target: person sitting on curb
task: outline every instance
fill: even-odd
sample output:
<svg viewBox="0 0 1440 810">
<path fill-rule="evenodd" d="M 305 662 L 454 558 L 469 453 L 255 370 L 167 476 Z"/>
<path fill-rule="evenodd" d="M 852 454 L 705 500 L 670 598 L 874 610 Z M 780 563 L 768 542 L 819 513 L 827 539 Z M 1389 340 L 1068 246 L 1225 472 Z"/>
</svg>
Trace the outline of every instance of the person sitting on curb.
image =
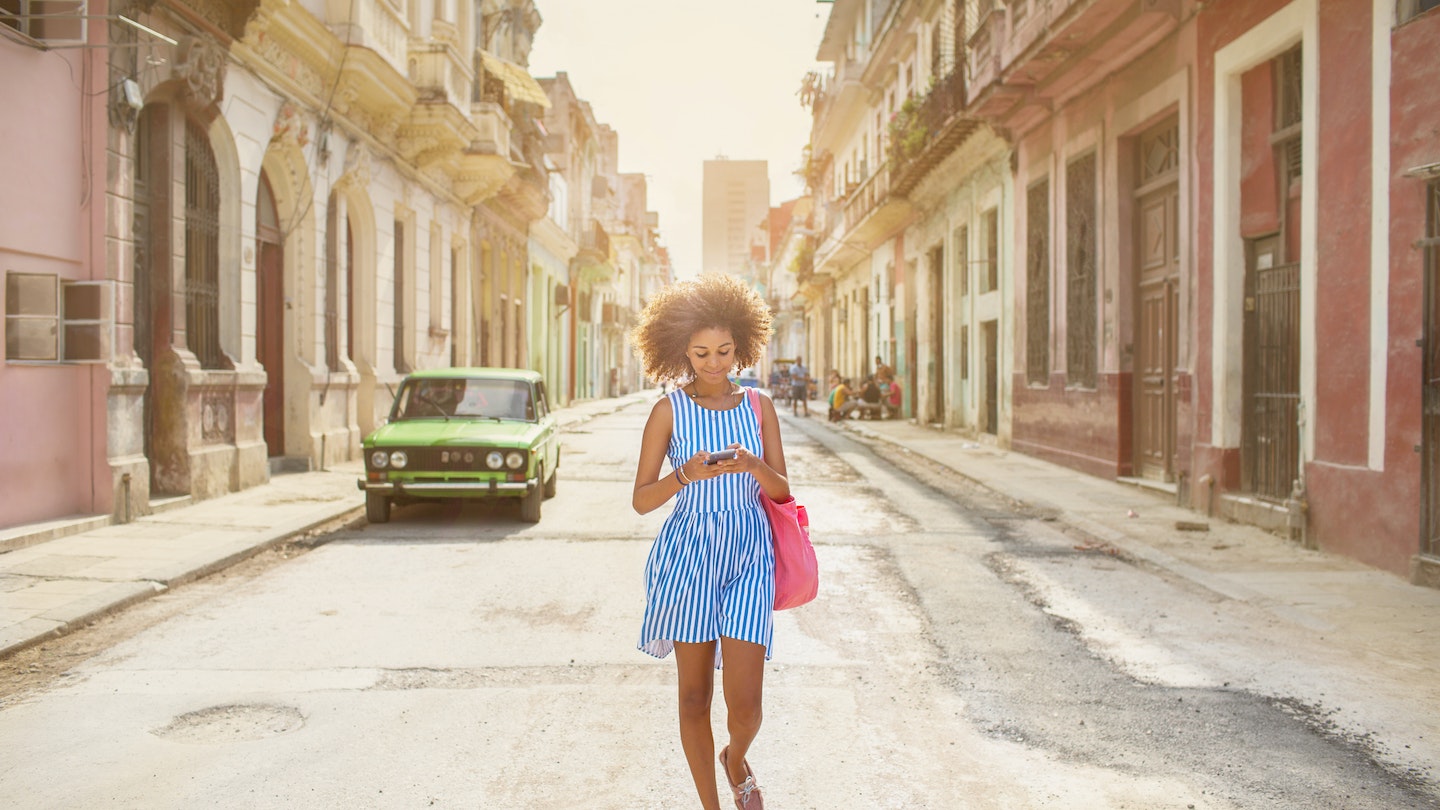
<svg viewBox="0 0 1440 810">
<path fill-rule="evenodd" d="M 860 397 L 861 401 L 859 414 L 861 418 L 880 418 L 882 414 L 882 394 L 874 376 L 866 378 L 861 387 Z"/>
<path fill-rule="evenodd" d="M 890 379 L 883 404 L 884 418 L 898 418 L 901 412 L 903 399 L 903 390 L 898 380 Z"/>
<path fill-rule="evenodd" d="M 835 384 L 829 395 L 829 408 L 828 419 L 833 422 L 838 421 L 848 414 L 855 406 L 846 379 L 839 379 Z M 850 404 L 849 410 L 845 407 Z"/>
</svg>

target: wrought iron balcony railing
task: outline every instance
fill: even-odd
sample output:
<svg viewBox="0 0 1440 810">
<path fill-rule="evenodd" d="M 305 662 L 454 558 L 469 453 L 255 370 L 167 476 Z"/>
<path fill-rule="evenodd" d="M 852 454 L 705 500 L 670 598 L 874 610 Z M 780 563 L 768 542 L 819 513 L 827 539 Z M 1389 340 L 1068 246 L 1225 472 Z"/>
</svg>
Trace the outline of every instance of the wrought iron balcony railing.
<svg viewBox="0 0 1440 810">
<path fill-rule="evenodd" d="M 892 174 L 891 193 L 907 195 L 917 182 L 973 132 L 977 124 L 965 118 L 967 88 L 964 69 L 959 66 L 935 85 L 909 117 L 904 132 L 897 134 L 891 145 L 890 164 Z"/>
<path fill-rule="evenodd" d="M 863 182 L 849 195 L 844 204 L 844 220 L 846 233 L 852 231 L 859 225 L 886 200 L 890 193 L 891 172 L 883 166 Z"/>
</svg>

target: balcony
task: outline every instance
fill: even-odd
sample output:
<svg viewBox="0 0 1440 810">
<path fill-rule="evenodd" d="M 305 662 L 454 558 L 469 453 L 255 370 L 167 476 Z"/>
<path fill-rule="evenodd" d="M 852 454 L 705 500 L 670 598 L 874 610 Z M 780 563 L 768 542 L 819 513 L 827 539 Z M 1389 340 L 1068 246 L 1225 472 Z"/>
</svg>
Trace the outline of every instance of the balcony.
<svg viewBox="0 0 1440 810">
<path fill-rule="evenodd" d="M 527 222 L 539 220 L 546 215 L 551 201 L 548 176 L 544 165 L 543 136 L 533 117 L 537 109 L 531 104 L 517 104 L 515 123 L 511 131 L 508 161 L 513 169 L 513 173 L 498 194 L 499 204 L 510 211 L 517 219 Z"/>
<path fill-rule="evenodd" d="M 411 48 L 409 55 L 412 66 L 412 77 L 419 99 L 422 103 L 449 104 L 462 113 L 469 108 L 475 76 L 472 68 L 449 43 L 443 40 L 432 40 Z"/>
<path fill-rule="evenodd" d="M 849 193 L 844 202 L 844 228 L 847 233 L 853 232 L 889 197 L 891 173 L 882 167 Z"/>
<path fill-rule="evenodd" d="M 969 81 L 970 114 L 1008 128 L 1025 129 L 1048 115 L 1054 99 L 1070 96 L 1136 58 L 1179 25 L 1179 4 L 1170 0 L 1013 0 L 1003 7 L 993 0 L 981 0 L 977 28 L 971 35 L 966 52 Z"/>
<path fill-rule="evenodd" d="M 967 44 L 965 57 L 972 87 L 977 90 L 988 86 L 1000 76 L 999 45 L 1005 41 L 1007 27 L 1006 9 L 994 7 L 994 0 L 982 2 L 978 14 L 978 23 Z"/>
<path fill-rule="evenodd" d="M 853 125 L 858 122 L 866 106 L 867 91 L 861 79 L 865 67 L 860 61 L 845 61 L 837 65 L 835 74 L 827 79 L 823 89 L 813 108 L 812 144 L 819 152 L 831 147 L 831 142 L 846 130 L 846 125 Z"/>
<path fill-rule="evenodd" d="M 470 119 L 476 130 L 476 138 L 471 147 L 472 152 L 508 157 L 511 151 L 511 139 L 512 121 L 502 105 L 491 101 L 481 101 L 470 104 Z"/>
<path fill-rule="evenodd" d="M 608 260 L 611 254 L 611 247 L 609 234 L 599 222 L 592 222 L 592 227 L 586 230 L 582 235 L 580 246 L 581 251 L 590 251 L 602 258 Z"/>
<path fill-rule="evenodd" d="M 881 168 L 848 193 L 836 212 L 826 215 L 827 224 L 833 223 L 817 249 L 814 264 L 814 276 L 829 275 L 842 276 L 858 261 L 907 222 L 914 212 L 908 200 L 891 193 L 891 171 L 887 168 Z"/>
<path fill-rule="evenodd" d="M 892 144 L 890 193 L 901 196 L 907 195 L 931 170 L 968 139 L 982 125 L 979 120 L 965 115 L 966 87 L 964 71 L 956 69 L 933 87 L 912 115 L 910 124 L 925 135 L 917 144 L 907 139 L 898 139 Z"/>
<path fill-rule="evenodd" d="M 378 120 L 401 118 L 415 101 L 416 93 L 408 72 L 409 26 L 402 14 L 390 0 L 325 0 L 325 22 L 338 40 L 347 46 L 345 57 L 341 61 L 341 81 L 347 90 L 353 90 L 354 104 Z"/>
</svg>

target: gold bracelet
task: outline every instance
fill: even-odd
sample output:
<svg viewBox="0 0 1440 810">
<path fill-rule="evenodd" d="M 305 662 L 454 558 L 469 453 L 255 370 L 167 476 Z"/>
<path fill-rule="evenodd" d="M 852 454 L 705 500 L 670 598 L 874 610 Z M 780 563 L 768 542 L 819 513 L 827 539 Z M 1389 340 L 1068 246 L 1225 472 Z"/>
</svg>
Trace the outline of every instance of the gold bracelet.
<svg viewBox="0 0 1440 810">
<path fill-rule="evenodd" d="M 693 482 L 684 475 L 682 471 L 683 464 L 682 467 L 676 467 L 674 472 L 677 480 L 683 488 Z"/>
</svg>

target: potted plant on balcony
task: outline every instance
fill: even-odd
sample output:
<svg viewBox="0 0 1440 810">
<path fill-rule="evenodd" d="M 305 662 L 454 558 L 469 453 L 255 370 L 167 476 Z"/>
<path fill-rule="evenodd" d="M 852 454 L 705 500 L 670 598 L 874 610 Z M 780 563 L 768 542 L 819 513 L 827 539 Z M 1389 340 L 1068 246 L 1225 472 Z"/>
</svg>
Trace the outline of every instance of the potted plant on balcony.
<svg viewBox="0 0 1440 810">
<path fill-rule="evenodd" d="M 919 114 L 922 103 L 921 99 L 913 96 L 907 98 L 890 120 L 888 130 L 892 162 L 898 165 L 913 159 L 924 149 L 928 135 L 928 131 Z"/>
</svg>

